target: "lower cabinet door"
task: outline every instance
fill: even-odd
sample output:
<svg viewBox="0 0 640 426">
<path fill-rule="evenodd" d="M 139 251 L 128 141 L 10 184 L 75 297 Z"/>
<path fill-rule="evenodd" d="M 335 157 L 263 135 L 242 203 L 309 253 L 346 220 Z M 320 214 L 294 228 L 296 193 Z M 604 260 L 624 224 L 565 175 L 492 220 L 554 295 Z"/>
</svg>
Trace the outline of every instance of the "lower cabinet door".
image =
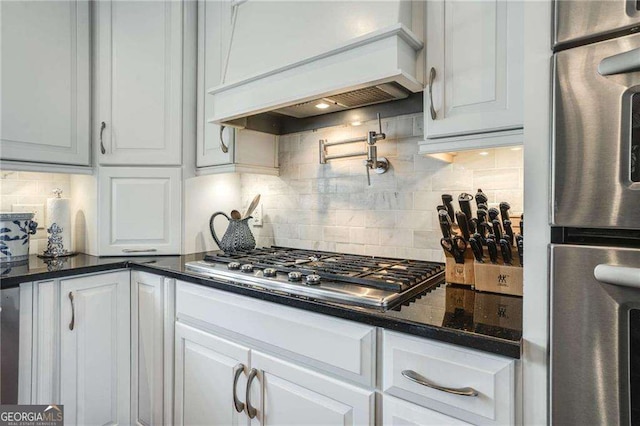
<svg viewBox="0 0 640 426">
<path fill-rule="evenodd" d="M 64 405 L 65 423 L 71 425 L 125 425 L 130 423 L 130 327 L 129 270 L 112 273 L 60 280 L 60 311 L 61 329 L 60 378 L 61 390 L 60 403 Z"/>
<path fill-rule="evenodd" d="M 383 409 L 382 424 L 386 426 L 432 426 L 455 425 L 468 425 L 470 424 L 438 412 L 384 394 L 383 399 Z"/>
<path fill-rule="evenodd" d="M 361 388 L 278 359 L 256 351 L 252 351 L 251 360 L 252 369 L 257 369 L 257 377 L 249 383 L 251 392 L 250 407 L 257 409 L 256 418 L 262 425 L 304 425 L 308 424 L 321 425 L 368 425 L 374 423 L 374 391 Z M 257 389 L 262 390 L 258 396 Z"/>
<path fill-rule="evenodd" d="M 245 374 L 249 371 L 249 349 L 245 347 L 180 323 L 176 323 L 175 336 L 175 358 L 174 425 L 248 425 L 248 418 L 244 412 L 236 409 L 234 402 L 234 394 L 240 407 L 244 407 L 246 384 Z M 244 370 L 239 374 L 237 384 L 235 380 L 237 368 Z"/>
<path fill-rule="evenodd" d="M 159 425 L 171 423 L 172 392 L 173 338 L 174 321 L 173 298 L 174 280 L 162 276 L 138 271 L 131 271 L 131 390 L 132 394 L 131 403 L 132 425 Z"/>
</svg>

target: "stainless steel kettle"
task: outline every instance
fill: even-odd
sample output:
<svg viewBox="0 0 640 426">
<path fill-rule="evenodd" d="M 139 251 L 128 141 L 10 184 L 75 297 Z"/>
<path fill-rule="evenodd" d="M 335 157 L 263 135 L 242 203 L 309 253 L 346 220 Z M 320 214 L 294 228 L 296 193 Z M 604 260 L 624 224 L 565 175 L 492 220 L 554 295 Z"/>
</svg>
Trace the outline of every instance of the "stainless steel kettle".
<svg viewBox="0 0 640 426">
<path fill-rule="evenodd" d="M 219 248 L 225 252 L 246 251 L 254 249 L 256 245 L 255 239 L 249 227 L 248 222 L 252 217 L 250 216 L 239 219 L 233 219 L 223 212 L 216 212 L 211 216 L 209 224 L 212 236 Z M 215 232 L 214 225 L 214 220 L 217 215 L 222 215 L 230 222 L 221 240 L 219 240 Z"/>
</svg>

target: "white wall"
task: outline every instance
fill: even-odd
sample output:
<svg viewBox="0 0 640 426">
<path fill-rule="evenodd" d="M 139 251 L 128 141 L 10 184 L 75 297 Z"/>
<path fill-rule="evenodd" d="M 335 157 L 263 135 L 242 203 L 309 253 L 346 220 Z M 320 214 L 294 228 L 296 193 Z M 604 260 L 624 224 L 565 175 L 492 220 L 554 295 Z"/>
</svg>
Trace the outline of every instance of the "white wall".
<svg viewBox="0 0 640 426">
<path fill-rule="evenodd" d="M 240 177 L 236 174 L 223 174 L 189 178 L 184 183 L 184 233 L 183 238 L 185 254 L 213 250 L 217 248 L 211 236 L 209 228 L 209 220 L 212 214 L 218 211 L 222 211 L 229 214 L 231 210 L 240 208 Z M 227 227 L 226 220 L 220 216 L 216 218 L 215 227 L 217 235 L 221 238 Z"/>
</svg>

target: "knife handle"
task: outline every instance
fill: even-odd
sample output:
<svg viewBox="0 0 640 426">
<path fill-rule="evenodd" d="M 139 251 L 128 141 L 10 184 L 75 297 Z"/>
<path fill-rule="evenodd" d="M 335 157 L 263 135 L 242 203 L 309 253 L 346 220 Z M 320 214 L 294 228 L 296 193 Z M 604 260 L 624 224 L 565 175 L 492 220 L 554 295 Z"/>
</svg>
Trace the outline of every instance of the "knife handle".
<svg viewBox="0 0 640 426">
<path fill-rule="evenodd" d="M 507 240 L 503 238 L 499 240 L 500 242 L 501 252 L 503 260 L 505 265 L 512 265 L 512 257 L 511 246 Z"/>
<path fill-rule="evenodd" d="M 452 204 L 453 198 L 450 194 L 442 194 L 441 198 L 448 212 L 450 219 L 452 223 L 455 223 L 455 215 L 454 208 Z"/>
<path fill-rule="evenodd" d="M 498 219 L 500 213 L 498 209 L 494 207 L 492 207 L 488 209 L 488 214 L 491 221 Z"/>
<path fill-rule="evenodd" d="M 497 260 L 498 256 L 496 243 L 494 239 L 490 238 L 487 239 L 487 243 L 488 253 L 492 264 L 497 264 Z"/>
<path fill-rule="evenodd" d="M 493 232 L 495 236 L 497 241 L 499 241 L 502 237 L 502 230 L 500 222 L 498 219 L 494 219 L 492 222 L 493 228 Z"/>
<path fill-rule="evenodd" d="M 464 212 L 458 211 L 457 213 L 456 211 L 456 216 L 457 222 L 463 237 L 465 241 L 469 241 L 470 235 L 466 214 Z"/>
<path fill-rule="evenodd" d="M 523 266 L 523 236 L 521 235 L 517 235 L 516 238 L 516 246 L 517 248 L 520 265 L 521 266 Z"/>
<path fill-rule="evenodd" d="M 485 204 L 488 202 L 488 198 L 484 192 L 479 187 L 478 191 L 475 196 L 475 199 L 477 207 L 480 208 L 480 205 L 483 204 L 487 205 Z"/>
<path fill-rule="evenodd" d="M 514 235 L 511 221 L 508 219 L 504 220 L 503 219 L 504 232 L 504 236 L 508 241 L 510 245 L 513 245 L 514 239 Z"/>
<path fill-rule="evenodd" d="M 519 226 L 520 230 L 520 234 L 523 235 L 524 233 L 524 214 L 522 214 L 520 219 Z"/>
<path fill-rule="evenodd" d="M 486 245 L 486 238 L 481 234 L 477 232 L 472 236 L 472 237 L 476 239 L 476 241 L 480 244 L 481 250 L 483 246 Z"/>
<path fill-rule="evenodd" d="M 483 263 L 484 263 L 483 256 L 483 251 L 481 243 L 474 237 L 469 238 L 469 243 L 471 247 L 475 257 L 478 262 Z"/>
<path fill-rule="evenodd" d="M 463 211 L 469 220 L 472 216 L 471 205 L 471 201 L 474 199 L 472 194 L 465 193 L 461 193 L 458 198 L 458 202 L 460 206 L 460 209 Z"/>
<path fill-rule="evenodd" d="M 499 207 L 500 211 L 503 222 L 510 219 L 508 211 L 509 211 L 511 207 L 509 203 L 507 202 L 500 202 Z"/>
<path fill-rule="evenodd" d="M 477 210 L 477 214 L 478 220 L 480 223 L 487 222 L 488 214 L 488 213 L 486 209 L 478 208 Z"/>
<path fill-rule="evenodd" d="M 439 223 L 441 230 L 442 233 L 444 238 L 450 238 L 451 236 L 451 222 L 447 211 L 445 210 L 440 210 L 438 213 Z"/>
</svg>

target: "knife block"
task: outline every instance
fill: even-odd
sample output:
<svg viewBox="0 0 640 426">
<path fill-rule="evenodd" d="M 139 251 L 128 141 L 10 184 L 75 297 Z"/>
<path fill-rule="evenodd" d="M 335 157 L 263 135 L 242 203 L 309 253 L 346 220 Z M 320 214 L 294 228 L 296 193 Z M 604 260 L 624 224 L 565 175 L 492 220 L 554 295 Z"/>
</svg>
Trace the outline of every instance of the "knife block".
<svg viewBox="0 0 640 426">
<path fill-rule="evenodd" d="M 519 266 L 512 266 L 500 264 L 483 263 L 475 262 L 474 266 L 475 284 L 475 289 L 482 291 L 519 296 L 523 296 L 523 268 Z"/>
<path fill-rule="evenodd" d="M 474 258 L 470 249 L 465 250 L 465 260 L 464 264 L 456 263 L 454 256 L 445 251 L 445 279 L 447 283 L 463 284 L 468 285 L 474 285 L 475 281 L 474 274 Z"/>
</svg>

